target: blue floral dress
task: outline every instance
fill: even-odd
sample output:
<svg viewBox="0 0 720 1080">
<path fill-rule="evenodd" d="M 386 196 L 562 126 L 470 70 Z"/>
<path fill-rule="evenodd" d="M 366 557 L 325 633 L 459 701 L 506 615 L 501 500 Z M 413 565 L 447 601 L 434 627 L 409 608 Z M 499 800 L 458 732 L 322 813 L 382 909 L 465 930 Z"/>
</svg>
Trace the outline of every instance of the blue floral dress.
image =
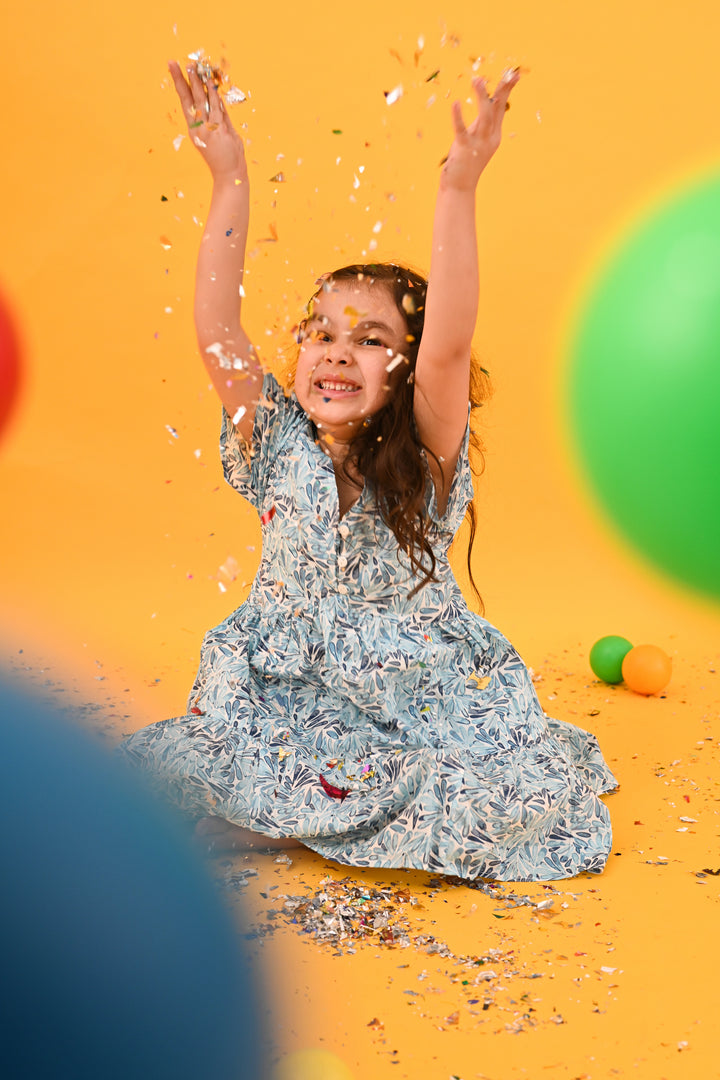
<svg viewBox="0 0 720 1080">
<path fill-rule="evenodd" d="M 551 880 L 603 869 L 611 844 L 610 815 L 598 796 L 617 787 L 592 734 L 544 715 L 526 667 L 510 644 L 491 624 L 468 609 L 448 563 L 447 551 L 473 494 L 466 433 L 445 513 L 438 515 L 429 476 L 427 497 L 439 578 L 409 598 L 414 582 L 393 534 L 377 515 L 368 486 L 341 520 L 332 462 L 316 444 L 313 427 L 294 396 L 287 398 L 272 375 L 266 375 L 249 448 L 224 412 L 221 451 L 226 480 L 257 508 L 263 524 L 263 557 L 247 601 L 204 637 L 199 670 L 190 695 L 187 715 L 143 728 L 123 742 L 122 753 L 148 770 L 181 809 L 194 816 L 217 816 L 270 837 L 295 837 L 323 856 L 355 866 L 420 868 L 451 875 L 514 881 Z"/>
</svg>

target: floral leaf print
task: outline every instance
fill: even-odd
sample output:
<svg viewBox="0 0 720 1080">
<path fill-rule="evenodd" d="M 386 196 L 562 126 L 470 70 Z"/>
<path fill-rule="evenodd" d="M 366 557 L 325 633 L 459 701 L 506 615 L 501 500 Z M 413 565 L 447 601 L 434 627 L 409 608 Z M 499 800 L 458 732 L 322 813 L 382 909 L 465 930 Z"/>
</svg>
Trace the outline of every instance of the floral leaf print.
<svg viewBox="0 0 720 1080">
<path fill-rule="evenodd" d="M 267 374 L 255 417 L 252 445 L 244 444 L 227 413 L 222 417 L 221 456 L 226 480 L 264 516 L 262 562 L 247 600 L 204 636 L 186 715 L 149 726 L 128 738 L 120 749 L 132 763 L 147 770 L 160 790 L 191 817 L 214 815 L 271 837 L 295 837 L 324 856 L 352 866 L 418 868 L 462 877 L 520 881 L 546 881 L 604 869 L 612 839 L 608 809 L 599 797 L 617 786 L 593 734 L 544 714 L 526 666 L 506 638 L 492 624 L 468 610 L 446 556 L 473 493 L 465 436 L 444 516 L 435 518 L 434 492 L 428 475 L 427 504 L 431 516 L 438 577 L 410 598 L 413 581 L 392 533 L 375 514 L 372 493 L 366 491 L 341 519 L 333 470 L 298 402 Z"/>
</svg>

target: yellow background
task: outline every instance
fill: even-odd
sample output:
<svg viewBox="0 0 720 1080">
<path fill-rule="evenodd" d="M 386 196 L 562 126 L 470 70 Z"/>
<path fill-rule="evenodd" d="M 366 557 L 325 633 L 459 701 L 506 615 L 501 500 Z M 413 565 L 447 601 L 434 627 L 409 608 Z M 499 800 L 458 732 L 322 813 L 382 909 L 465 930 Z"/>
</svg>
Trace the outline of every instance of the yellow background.
<svg viewBox="0 0 720 1080">
<path fill-rule="evenodd" d="M 509 64 L 527 68 L 506 118 L 504 143 L 480 187 L 481 305 L 475 347 L 492 376 L 496 393 L 486 415 L 487 469 L 476 489 L 480 526 L 474 567 L 490 620 L 508 634 L 532 668 L 569 683 L 586 711 L 612 697 L 615 717 L 589 720 L 625 785 L 610 803 L 618 846 L 629 853 L 635 818 L 669 818 L 653 769 L 711 735 L 718 711 L 714 671 L 720 623 L 718 607 L 684 592 L 644 565 L 605 526 L 576 471 L 559 403 L 571 323 L 602 259 L 655 201 L 719 166 L 717 50 L 720 14 L 703 0 L 658 5 L 647 2 L 468 4 L 299 4 L 198 6 L 182 0 L 108 6 L 83 3 L 6 5 L 2 18 L 4 114 L 0 285 L 19 322 L 25 377 L 22 399 L 0 447 L 4 526 L 0 535 L 1 635 L 7 664 L 77 681 L 82 696 L 125 709 L 132 727 L 183 712 L 203 633 L 242 601 L 259 557 L 259 531 L 254 514 L 222 481 L 216 450 L 220 415 L 195 349 L 192 319 L 193 268 L 210 191 L 209 175 L 184 133 L 165 62 L 202 47 L 251 98 L 231 110 L 247 139 L 253 193 L 245 308 L 247 328 L 268 360 L 283 346 L 319 273 L 361 257 L 404 260 L 426 271 L 437 167 L 450 141 L 449 100 L 469 97 L 473 60 L 493 82 Z M 323 1037 L 340 1049 L 358 1077 L 475 1075 L 530 1076 L 709 1076 L 713 1073 L 710 960 L 716 954 L 717 887 L 710 881 L 701 900 L 688 874 L 719 859 L 713 832 L 689 860 L 678 850 L 675 885 L 660 895 L 641 858 L 614 861 L 599 884 L 625 933 L 628 988 L 599 1037 L 582 1022 L 491 1042 L 477 1034 L 419 1029 L 403 1036 L 404 1002 L 385 1001 L 410 1054 L 427 1039 L 423 1059 L 401 1073 L 364 1042 L 369 1016 L 334 993 L 339 966 L 285 942 L 313 972 L 313 1001 L 286 1046 L 314 1045 Z M 672 655 L 676 674 L 665 699 L 641 699 L 594 683 L 585 660 L 592 642 L 608 632 L 659 645 Z M 712 770 L 698 783 L 712 815 L 718 787 Z M 567 717 L 561 701 L 538 684 L 546 708 Z M 382 93 L 402 84 L 404 95 L 389 107 Z M 518 942 L 529 948 L 528 928 L 518 927 Z M 305 861 L 310 879 L 325 869 Z M 678 843 L 672 818 L 667 844 Z"/>
</svg>

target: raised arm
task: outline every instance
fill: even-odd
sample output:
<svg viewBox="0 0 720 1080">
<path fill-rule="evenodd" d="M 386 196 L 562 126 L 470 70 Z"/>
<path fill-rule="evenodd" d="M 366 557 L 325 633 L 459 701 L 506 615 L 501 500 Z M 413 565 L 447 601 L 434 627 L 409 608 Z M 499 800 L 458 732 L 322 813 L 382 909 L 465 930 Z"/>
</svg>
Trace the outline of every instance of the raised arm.
<svg viewBox="0 0 720 1080">
<path fill-rule="evenodd" d="M 220 398 L 242 436 L 250 442 L 255 409 L 263 373 L 252 345 L 241 324 L 242 284 L 249 218 L 249 183 L 242 139 L 234 129 L 213 80 L 201 80 L 195 63 L 189 67 L 187 82 L 178 64 L 170 61 L 169 68 L 187 121 L 189 136 L 210 168 L 213 178 L 213 192 L 197 263 L 194 313 L 198 343 L 203 360 Z"/>
<path fill-rule="evenodd" d="M 442 476 L 430 457 L 429 464 L 438 494 L 438 505 L 444 507 L 467 422 L 471 344 L 477 316 L 478 300 L 478 263 L 475 212 L 476 187 L 481 174 L 500 144 L 502 121 L 509 95 L 519 78 L 518 69 L 505 74 L 492 98 L 488 96 L 484 78 L 473 81 L 478 103 L 477 117 L 465 128 L 459 102 L 454 102 L 452 114 L 455 137 L 441 175 L 435 210 L 431 260 L 424 325 L 415 374 L 414 413 L 420 439 L 442 462 Z"/>
</svg>

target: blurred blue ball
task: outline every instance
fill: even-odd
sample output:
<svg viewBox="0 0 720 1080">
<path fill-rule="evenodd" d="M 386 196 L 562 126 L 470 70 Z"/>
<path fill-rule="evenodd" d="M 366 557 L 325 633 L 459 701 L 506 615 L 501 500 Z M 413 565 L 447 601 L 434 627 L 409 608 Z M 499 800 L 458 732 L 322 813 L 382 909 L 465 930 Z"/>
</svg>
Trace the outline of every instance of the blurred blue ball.
<svg viewBox="0 0 720 1080">
<path fill-rule="evenodd" d="M 4 880 L 0 895 L 0 947 L 3 955 L 0 1005 L 5 1033 L 0 1056 L 2 1078 L 69 1080 L 235 1080 L 266 1075 L 257 982 L 242 948 L 239 931 L 176 819 L 141 786 L 140 779 L 56 711 L 0 681 L 3 740 L 0 758 L 0 860 Z"/>
</svg>

